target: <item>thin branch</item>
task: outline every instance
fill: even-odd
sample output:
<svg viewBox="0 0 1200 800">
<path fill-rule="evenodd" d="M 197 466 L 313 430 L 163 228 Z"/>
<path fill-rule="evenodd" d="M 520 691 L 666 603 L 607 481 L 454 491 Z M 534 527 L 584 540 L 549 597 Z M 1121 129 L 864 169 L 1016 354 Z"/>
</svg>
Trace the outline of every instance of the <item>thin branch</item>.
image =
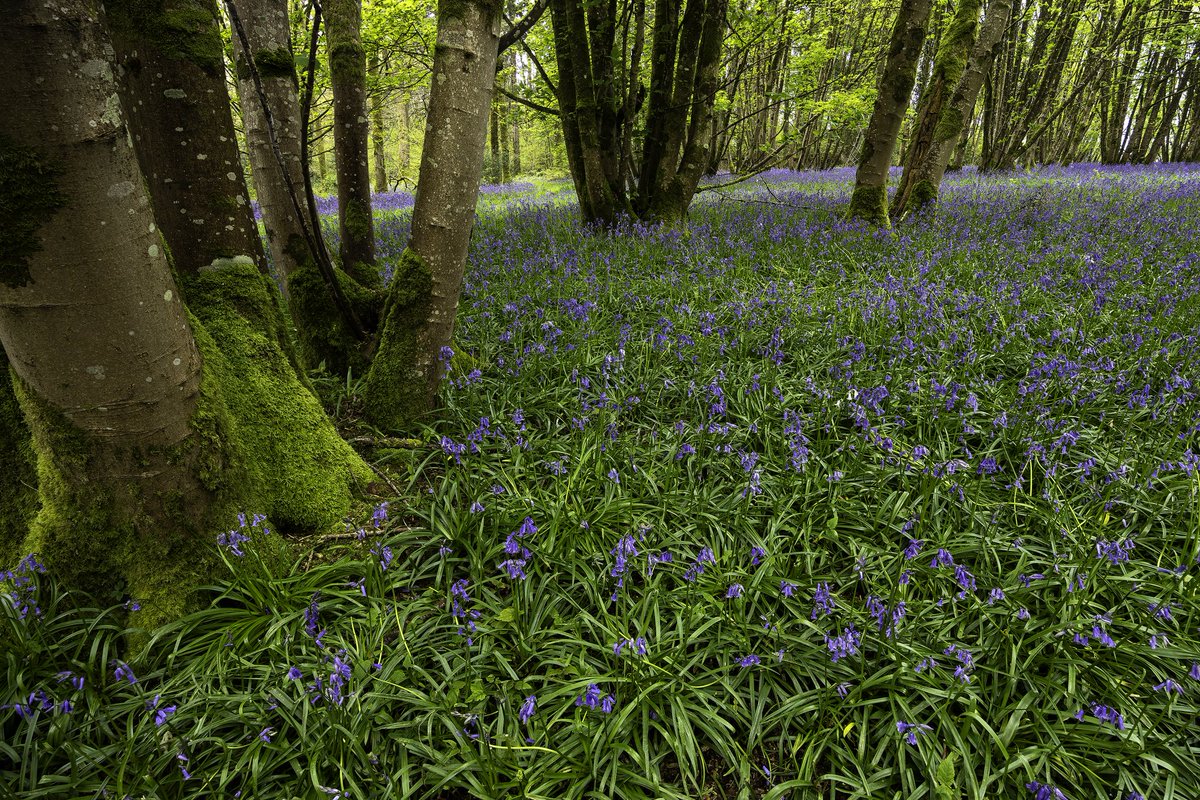
<svg viewBox="0 0 1200 800">
<path fill-rule="evenodd" d="M 536 0 L 534 5 L 524 17 L 515 24 L 505 15 L 505 21 L 512 27 L 500 37 L 498 50 L 498 57 L 519 40 L 523 41 L 526 34 L 539 20 L 549 5 L 549 0 Z"/>
<path fill-rule="evenodd" d="M 543 105 L 524 97 L 515 94 L 509 91 L 498 83 L 494 88 L 505 96 L 514 101 L 541 113 L 554 116 L 560 116 L 560 110 Z"/>
</svg>

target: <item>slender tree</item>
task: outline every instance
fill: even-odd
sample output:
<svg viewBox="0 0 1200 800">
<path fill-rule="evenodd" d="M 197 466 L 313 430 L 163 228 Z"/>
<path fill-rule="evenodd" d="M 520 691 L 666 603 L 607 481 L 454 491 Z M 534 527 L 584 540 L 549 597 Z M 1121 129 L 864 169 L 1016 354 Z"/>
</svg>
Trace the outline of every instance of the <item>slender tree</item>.
<svg viewBox="0 0 1200 800">
<path fill-rule="evenodd" d="M 495 0 L 439 0 L 437 40 L 430 87 L 429 106 L 410 239 L 389 290 L 378 349 L 363 387 L 364 406 L 369 416 L 380 426 L 400 428 L 432 409 L 451 345 L 484 159 L 499 42 L 500 6 Z"/>
<path fill-rule="evenodd" d="M 917 113 L 917 120 L 912 142 L 908 151 L 903 173 L 891 206 L 891 217 L 896 218 L 902 216 L 908 207 L 916 176 L 916 169 L 934 146 L 937 130 L 955 87 L 964 71 L 976 39 L 982 0 L 960 0 L 955 9 L 954 15 L 942 37 L 934 60 L 930 85 L 922 91 Z"/>
<path fill-rule="evenodd" d="M 371 199 L 369 156 L 370 125 L 366 92 L 366 62 L 361 40 L 361 0 L 325 0 L 330 75 L 334 102 L 334 148 L 337 176 L 341 267 L 360 284 L 373 287 L 381 282 L 375 265 L 375 246 Z"/>
<path fill-rule="evenodd" d="M 886 186 L 896 144 L 914 86 L 919 57 L 926 35 L 925 28 L 931 7 L 931 0 L 903 0 L 894 23 L 887 58 L 880 76 L 873 113 L 865 135 L 848 216 L 887 227 L 889 223 Z"/>
<path fill-rule="evenodd" d="M 908 205 L 900 208 L 918 209 L 936 202 L 941 182 L 956 144 L 969 119 L 973 115 L 979 92 L 1007 26 L 1012 9 L 1012 0 L 991 0 L 985 20 L 963 70 L 940 115 L 937 126 L 933 130 L 929 149 L 913 169 Z"/>
</svg>

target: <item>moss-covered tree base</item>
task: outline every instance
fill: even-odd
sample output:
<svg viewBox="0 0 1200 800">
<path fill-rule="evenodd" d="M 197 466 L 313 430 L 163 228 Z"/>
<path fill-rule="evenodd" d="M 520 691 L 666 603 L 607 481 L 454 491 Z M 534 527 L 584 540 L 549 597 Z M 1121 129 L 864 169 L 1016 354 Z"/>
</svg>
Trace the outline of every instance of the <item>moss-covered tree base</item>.
<svg viewBox="0 0 1200 800">
<path fill-rule="evenodd" d="M 934 205 L 937 200 L 939 191 L 938 186 L 928 179 L 920 179 L 914 184 L 911 195 L 909 205 L 909 209 L 912 213 L 916 213 L 927 207 Z"/>
<path fill-rule="evenodd" d="M 426 325 L 432 289 L 432 279 L 429 269 L 419 256 L 406 249 L 398 262 L 383 314 L 383 327 L 378 348 L 361 391 L 365 414 L 373 423 L 386 430 L 403 430 L 413 421 L 430 410 L 433 400 L 430 376 L 417 369 L 422 357 L 419 335 Z"/>
<path fill-rule="evenodd" d="M 219 575 L 214 538 L 237 524 L 237 512 L 264 514 L 280 530 L 333 529 L 349 513 L 353 490 L 373 478 L 370 469 L 341 438 L 316 399 L 300 381 L 281 346 L 282 321 L 267 281 L 247 258 L 216 262 L 183 285 L 195 336 L 203 361 L 203 377 L 191 424 L 193 436 L 171 448 L 121 448 L 74 428 L 62 415 L 18 385 L 17 394 L 33 435 L 42 505 L 22 550 L 41 552 L 44 563 L 67 586 L 83 589 L 103 604 L 131 597 L 141 604 L 134 623 L 150 629 L 193 608 L 196 589 Z M 276 541 L 277 555 L 285 556 L 286 545 Z"/>
<path fill-rule="evenodd" d="M 13 567 L 23 555 L 24 540 L 39 505 L 35 461 L 28 429 L 14 393 L 7 360 L 2 347 L 0 347 L 0 570 Z"/>
<path fill-rule="evenodd" d="M 297 329 L 301 359 L 310 368 L 316 368 L 323 364 L 330 373 L 341 376 L 350 371 L 358 375 L 366 371 L 368 363 L 362 352 L 362 344 L 347 326 L 330 297 L 330 292 L 315 265 L 309 260 L 288 276 L 289 308 Z M 368 330 L 375 330 L 385 298 L 385 290 L 366 287 L 340 269 L 336 269 L 335 274 L 343 292 L 359 319 Z"/>
<path fill-rule="evenodd" d="M 847 218 L 862 220 L 874 225 L 885 227 L 890 227 L 890 222 L 888 214 L 888 200 L 885 186 L 875 186 L 857 185 L 853 192 L 847 214 Z"/>
</svg>

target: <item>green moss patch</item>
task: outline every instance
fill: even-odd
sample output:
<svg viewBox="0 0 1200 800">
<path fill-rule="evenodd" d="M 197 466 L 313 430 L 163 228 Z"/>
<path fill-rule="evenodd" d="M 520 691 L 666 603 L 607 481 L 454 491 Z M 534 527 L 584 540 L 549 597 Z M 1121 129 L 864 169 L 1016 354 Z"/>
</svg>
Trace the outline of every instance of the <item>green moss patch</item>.
<svg viewBox="0 0 1200 800">
<path fill-rule="evenodd" d="M 24 554 L 24 542 L 39 505 L 37 487 L 36 464 L 28 428 L 14 392 L 8 364 L 3 349 L 0 347 L 0 466 L 0 531 L 0 569 L 11 568 Z"/>
<path fill-rule="evenodd" d="M 364 412 L 371 421 L 386 430 L 401 430 L 430 409 L 430 383 L 414 370 L 419 352 L 418 334 L 427 319 L 432 289 L 432 276 L 427 266 L 419 256 L 406 249 L 398 262 L 383 316 L 383 326 L 378 349 L 362 389 Z"/>
<path fill-rule="evenodd" d="M 205 383 L 214 381 L 227 414 L 223 419 L 208 421 L 213 438 L 223 437 L 232 442 L 241 465 L 235 474 L 246 483 L 246 494 L 256 505 L 245 510 L 266 514 L 278 527 L 294 530 L 325 530 L 337 524 L 349 513 L 352 489 L 373 479 L 370 470 L 340 436 L 312 393 L 301 383 L 280 344 L 282 322 L 267 279 L 245 260 L 222 261 L 188 279 L 183 290 L 196 319 L 196 340 L 204 359 Z M 221 489 L 224 469 L 212 464 L 206 475 Z"/>
<path fill-rule="evenodd" d="M 362 353 L 362 344 L 349 328 L 334 304 L 324 280 L 311 260 L 306 260 L 288 276 L 289 308 L 298 333 L 299 348 L 302 361 L 313 369 L 323 364 L 330 373 L 341 376 L 350 371 L 358 375 L 366 371 L 367 362 Z M 335 269 L 335 275 L 344 294 L 360 320 L 368 330 L 375 330 L 386 294 L 383 290 L 366 287 L 340 269 Z"/>
</svg>

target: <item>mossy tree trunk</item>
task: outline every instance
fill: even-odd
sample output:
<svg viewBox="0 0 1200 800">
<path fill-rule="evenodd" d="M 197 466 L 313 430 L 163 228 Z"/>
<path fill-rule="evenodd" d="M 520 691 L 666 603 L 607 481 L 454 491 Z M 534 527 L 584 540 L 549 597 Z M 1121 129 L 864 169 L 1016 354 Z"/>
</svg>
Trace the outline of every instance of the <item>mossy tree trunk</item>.
<svg viewBox="0 0 1200 800">
<path fill-rule="evenodd" d="M 0 570 L 14 567 L 20 557 L 30 525 L 38 509 L 38 487 L 35 458 L 29 431 L 15 395 L 7 358 L 0 345 L 0 464 L 4 465 L 0 472 Z"/>
<path fill-rule="evenodd" d="M 963 72 L 976 39 L 982 0 L 959 0 L 950 23 L 942 36 L 934 59 L 930 84 L 921 91 L 915 127 L 901 179 L 890 208 L 891 218 L 899 218 L 907 211 L 916 180 L 916 169 L 934 145 L 935 134 L 951 95 Z"/>
<path fill-rule="evenodd" d="M 278 346 L 283 327 L 266 278 L 250 258 L 216 259 L 198 272 L 184 275 L 191 314 L 181 299 L 117 98 L 111 48 L 97 0 L 65 0 L 52 6 L 22 1 L 0 18 L 0 66 L 12 77 L 0 87 L 0 99 L 11 111 L 0 119 L 0 157 L 6 192 L 24 186 L 29 202 L 16 205 L 5 236 L 0 285 L 0 339 L 12 368 L 14 389 L 36 453 L 40 508 L 22 547 L 37 551 L 66 586 L 91 592 L 102 603 L 133 596 L 142 604 L 140 623 L 149 627 L 187 610 L 194 589 L 215 577 L 214 536 L 232 523 L 235 510 L 264 511 L 285 527 L 328 528 L 348 511 L 351 484 L 368 479 L 369 471 L 339 437 Z"/>
<path fill-rule="evenodd" d="M 848 213 L 849 217 L 885 227 L 889 225 L 886 187 L 897 141 L 914 87 L 920 52 L 925 40 L 927 22 L 932 4 L 931 0 L 902 0 L 892 31 L 886 61 L 879 79 L 874 107 L 864 138 L 863 148 L 856 173 L 855 184 Z"/>
<path fill-rule="evenodd" d="M 369 155 L 370 126 L 366 92 L 366 62 L 360 36 L 361 24 L 361 0 L 326 0 L 327 41 L 331 83 L 334 101 L 334 149 L 337 177 L 340 248 L 342 269 L 365 287 L 380 284 L 379 273 L 375 266 L 375 242 L 372 212 Z"/>
<path fill-rule="evenodd" d="M 95 0 L 66 0 L 51 7 L 35 2 L 16 2 L 0 19 L 0 65 L 7 77 L 0 87 L 0 98 L 7 110 L 0 121 L 3 147 L 25 182 L 60 200 L 53 211 L 24 210 L 18 221 L 29 237 L 19 261 L 21 279 L 0 281 L 0 337 L 17 379 L 17 389 L 37 450 L 42 503 L 34 542 L 48 565 L 72 584 L 94 591 L 119 587 L 124 579 L 143 591 L 176 581 L 193 569 L 205 549 L 195 534 L 208 513 L 211 497 L 181 452 L 192 435 L 190 422 L 200 396 L 201 362 L 123 121 L 99 5 Z M 132 549 L 145 547 L 160 575 L 149 575 L 135 566 Z M 171 526 L 145 525 L 141 520 L 175 518 Z"/>
<path fill-rule="evenodd" d="M 1008 24 L 1013 4 L 1012 0 L 992 0 L 984 23 L 964 69 L 941 115 L 932 137 L 932 144 L 922 160 L 914 169 L 910 201 L 910 209 L 916 210 L 936 202 L 941 182 L 957 142 L 974 112 L 979 92 Z"/>
<path fill-rule="evenodd" d="M 176 269 L 191 273 L 219 258 L 249 256 L 264 273 L 268 267 L 251 209 L 238 153 L 227 90 L 216 0 L 106 0 L 105 9 L 120 70 L 121 105 L 132 134 L 140 168 L 148 183 L 155 219 L 170 249 Z"/>
<path fill-rule="evenodd" d="M 233 35 L 242 112 L 252 171 L 272 262 L 283 278 L 289 310 L 296 326 L 301 357 L 310 369 L 323 364 L 335 375 L 366 368 L 361 352 L 362 339 L 332 300 L 329 284 L 318 268 L 321 230 L 310 225 L 303 208 L 306 201 L 301 154 L 301 120 L 296 69 L 291 44 L 286 0 L 238 0 L 237 5 L 263 92 L 260 97 L 238 34 Z M 381 302 L 374 292 L 338 269 L 334 276 L 343 294 L 363 324 L 372 327 Z M 262 101 L 270 112 L 270 126 Z"/>
<path fill-rule="evenodd" d="M 440 0 L 438 7 L 437 40 L 430 89 L 429 106 L 410 241 L 393 280 L 384 312 L 379 347 L 363 385 L 364 410 L 378 425 L 400 429 L 433 407 L 445 364 L 443 352 L 451 344 L 484 159 L 499 40 L 500 4 L 494 0 Z"/>
</svg>

